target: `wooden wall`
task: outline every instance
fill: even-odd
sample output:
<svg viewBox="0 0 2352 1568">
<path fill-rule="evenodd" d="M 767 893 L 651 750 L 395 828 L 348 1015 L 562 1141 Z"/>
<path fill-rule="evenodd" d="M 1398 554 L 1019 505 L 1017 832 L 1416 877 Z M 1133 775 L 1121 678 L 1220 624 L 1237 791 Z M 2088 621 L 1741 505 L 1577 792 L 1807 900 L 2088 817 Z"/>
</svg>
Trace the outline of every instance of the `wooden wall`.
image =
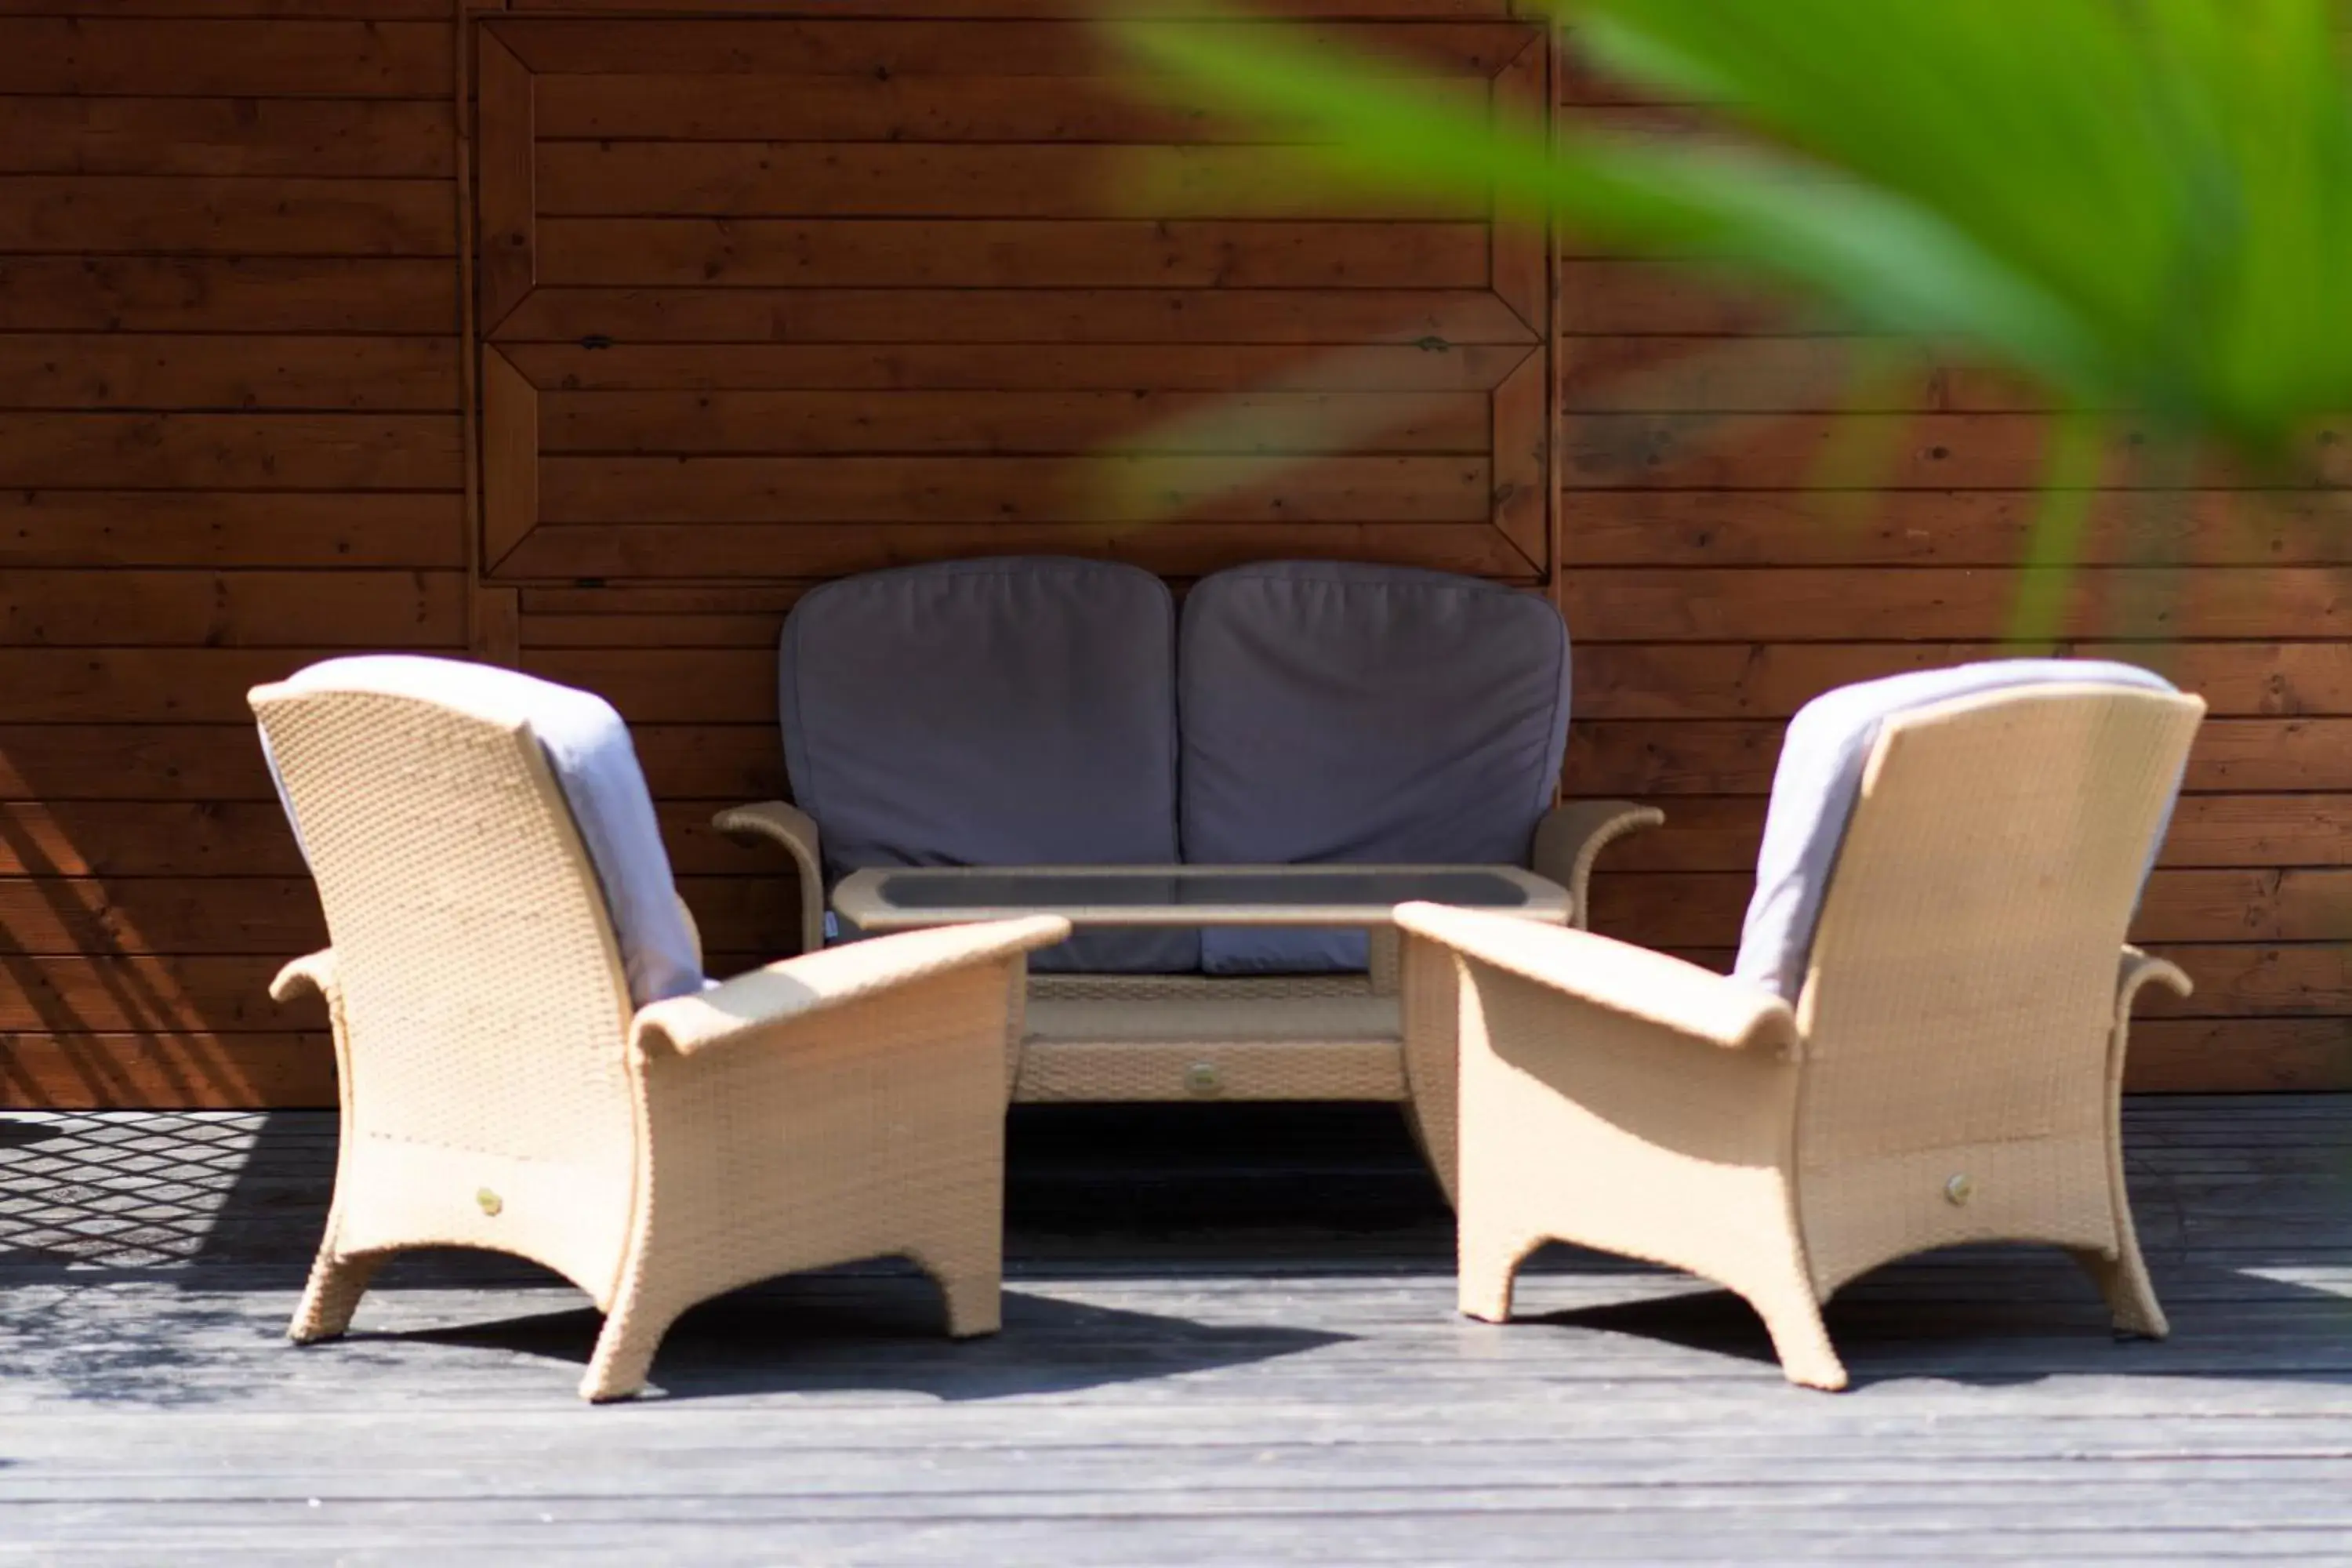
<svg viewBox="0 0 2352 1568">
<path fill-rule="evenodd" d="M 1875 413 L 1839 412 L 1844 346 L 1772 306 L 1490 225 L 1479 204 L 1337 196 L 1302 178 L 1288 153 L 1181 97 L 1140 95 L 1062 0 L 881 0 L 855 13 L 730 3 L 452 9 L 434 0 L 9 0 L 0 12 L 0 1104 L 319 1104 L 333 1093 L 317 1014 L 268 1002 L 268 975 L 324 934 L 251 738 L 244 689 L 339 647 L 466 649 L 607 692 L 635 725 L 682 879 L 722 970 L 790 949 L 793 889 L 773 858 L 719 843 L 699 826 L 713 805 L 782 791 L 772 650 L 781 615 L 806 582 L 899 561 L 1016 549 L 1113 552 L 1181 580 L 1224 563 L 1286 553 L 1401 560 L 1554 589 L 1580 642 L 1569 790 L 1663 797 L 1676 826 L 1612 860 L 1599 918 L 1618 933 L 1707 955 L 1731 943 L 1781 721 L 1805 696 L 1848 677 L 1969 656 L 2002 632 L 2042 422 L 1990 378 L 1920 366 Z M 2340 639 L 2341 498 L 2300 493 L 2268 510 L 2204 492 L 2172 507 L 2114 507 L 2067 609 L 2070 637 L 2185 638 L 2163 655 L 2217 710 L 2143 926 L 2202 986 L 2143 1037 L 2147 1087 L 2352 1086 L 2352 978 L 2336 939 L 2352 921 L 2352 658 Z M 1500 0 L 1303 0 L 1332 42 L 1409 55 L 1501 114 L 1612 113 Z"/>
<path fill-rule="evenodd" d="M 134 1 L 0 6 L 0 1101 L 20 1104 L 314 1102 L 332 1092 L 316 1012 L 280 1013 L 265 995 L 275 965 L 321 935 L 316 906 L 262 766 L 243 696 L 247 687 L 332 650 L 375 647 L 463 649 L 467 611 L 452 23 L 439 0 Z"/>
</svg>

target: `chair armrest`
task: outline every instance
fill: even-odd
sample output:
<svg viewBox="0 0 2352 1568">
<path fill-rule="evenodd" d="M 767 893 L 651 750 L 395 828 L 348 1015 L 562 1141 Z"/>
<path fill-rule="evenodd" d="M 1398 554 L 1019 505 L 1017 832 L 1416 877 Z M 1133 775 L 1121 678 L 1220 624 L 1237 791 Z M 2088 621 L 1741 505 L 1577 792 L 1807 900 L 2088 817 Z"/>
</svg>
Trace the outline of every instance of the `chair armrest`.
<svg viewBox="0 0 2352 1568">
<path fill-rule="evenodd" d="M 269 990 L 270 998 L 282 1005 L 290 1002 L 307 991 L 314 993 L 334 1005 L 339 982 L 335 954 L 330 947 L 288 963 L 273 979 Z"/>
<path fill-rule="evenodd" d="M 2155 958 L 2128 944 L 2123 950 L 2119 967 L 2115 1016 L 2119 1027 L 2127 1024 L 2138 990 L 2151 982 L 2160 983 L 2178 995 L 2185 998 L 2193 994 L 2193 982 L 2178 966 L 2165 960 Z"/>
<path fill-rule="evenodd" d="M 859 942 L 786 960 L 747 973 L 701 993 L 656 1002 L 638 1010 L 631 1033 L 632 1048 L 644 1057 L 665 1053 L 686 1057 L 765 1037 L 777 1027 L 960 970 L 1006 960 L 1067 939 L 1071 924 L 1059 917 L 1039 916 L 936 929 Z"/>
<path fill-rule="evenodd" d="M 2120 1099 L 2125 1080 L 2130 1026 L 2137 996 L 2142 988 L 2152 982 L 2160 984 L 2183 998 L 2193 993 L 2193 982 L 2177 966 L 2126 944 L 2121 949 L 2114 1014 L 2108 1046 L 2107 1077 L 2109 1131 L 2120 1150 Z M 2114 1177 L 2118 1184 L 2122 1179 L 2119 1169 Z"/>
<path fill-rule="evenodd" d="M 712 826 L 738 842 L 770 840 L 783 847 L 793 859 L 799 881 L 801 906 L 802 952 L 813 953 L 824 946 L 824 889 L 818 824 L 809 815 L 786 802 L 771 800 L 722 810 L 712 817 Z"/>
<path fill-rule="evenodd" d="M 1529 869 L 1568 889 L 1571 895 L 1570 925 L 1579 930 L 1590 930 L 1589 889 L 1591 872 L 1601 852 L 1612 843 L 1633 833 L 1664 825 L 1664 814 L 1656 808 L 1621 801 L 1575 801 L 1553 808 L 1538 823 Z"/>
<path fill-rule="evenodd" d="M 1394 922 L 1408 933 L 1432 941 L 1486 965 L 1552 990 L 1580 1005 L 1651 1026 L 1680 1037 L 1728 1049 L 1777 1048 L 1794 1053 L 1801 1039 L 1792 1008 L 1778 995 L 1669 956 L 1588 932 L 1426 903 L 1410 903 L 1397 909 Z"/>
</svg>

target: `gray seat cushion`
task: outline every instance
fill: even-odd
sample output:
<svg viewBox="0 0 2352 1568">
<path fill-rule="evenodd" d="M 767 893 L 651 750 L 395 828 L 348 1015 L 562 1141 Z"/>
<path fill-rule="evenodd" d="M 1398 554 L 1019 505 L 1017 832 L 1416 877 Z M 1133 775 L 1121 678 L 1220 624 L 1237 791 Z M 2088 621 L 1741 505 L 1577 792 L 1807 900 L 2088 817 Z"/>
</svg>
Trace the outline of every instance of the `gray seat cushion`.
<svg viewBox="0 0 2352 1568">
<path fill-rule="evenodd" d="M 1570 665 L 1567 629 L 1545 598 L 1469 578 L 1404 568 L 1348 563 L 1273 563 L 1229 570 L 1202 580 L 1186 600 L 1180 636 L 1179 697 L 1183 739 L 1181 815 L 1185 859 L 1196 863 L 1460 862 L 1526 864 L 1535 826 L 1553 799 L 1569 718 Z M 1360 970 L 1367 962 L 1364 932 L 1215 929 L 1203 934 L 1203 968 L 1220 973 Z"/>
<path fill-rule="evenodd" d="M 705 985 L 694 935 L 680 907 L 655 813 L 626 726 L 603 698 L 506 668 L 452 659 L 405 655 L 367 655 L 336 658 L 308 666 L 284 683 L 296 691 L 372 691 L 413 699 L 502 724 L 527 723 L 547 759 L 596 872 L 614 926 L 632 999 L 640 1005 L 700 990 Z M 301 828 L 280 779 L 277 787 L 299 841 Z"/>
<path fill-rule="evenodd" d="M 1165 584 L 1129 565 L 1058 558 L 996 558 L 925 565 L 850 577 L 811 591 L 788 616 L 781 644 L 781 721 L 794 798 L 818 821 L 828 877 L 874 866 L 1171 863 L 1177 858 L 1173 606 Z M 1198 936 L 1182 932 L 1090 932 L 1033 958 L 1035 968 L 1173 972 L 1197 966 Z"/>
<path fill-rule="evenodd" d="M 1809 701 L 1790 721 L 1777 765 L 1757 877 L 1733 974 L 1796 1002 L 1803 987 L 1814 931 L 1848 821 L 1857 802 L 1864 773 L 1884 722 L 1892 716 L 1947 701 L 2003 689 L 2062 683 L 2109 684 L 2168 692 L 2176 688 L 2150 671 L 2115 662 L 2057 659 L 2011 659 L 1913 672 L 1838 689 Z"/>
</svg>

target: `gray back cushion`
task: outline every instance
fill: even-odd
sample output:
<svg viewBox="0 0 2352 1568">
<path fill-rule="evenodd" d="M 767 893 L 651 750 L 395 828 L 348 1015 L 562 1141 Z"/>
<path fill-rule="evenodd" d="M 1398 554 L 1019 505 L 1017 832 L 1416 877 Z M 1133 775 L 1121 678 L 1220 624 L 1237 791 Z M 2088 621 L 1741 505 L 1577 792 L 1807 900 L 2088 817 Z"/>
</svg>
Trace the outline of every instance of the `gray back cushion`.
<svg viewBox="0 0 2352 1568">
<path fill-rule="evenodd" d="M 1908 673 L 1835 689 L 1806 704 L 1790 723 L 1776 772 L 1753 894 L 1734 972 L 1737 977 L 1777 992 L 1794 1005 L 1804 985 L 1813 935 L 1845 829 L 1858 799 L 1864 773 L 1884 722 L 1892 716 L 1943 702 L 2003 689 L 2062 683 L 2111 684 L 2170 693 L 2171 683 L 2137 667 L 2102 661 L 2012 658 Z"/>
<path fill-rule="evenodd" d="M 1558 613 L 1543 597 L 1468 578 L 1412 569 L 1349 563 L 1273 563 L 1230 570 L 1203 579 L 1186 599 L 1180 638 L 1179 696 L 1183 734 L 1181 821 L 1185 859 L 1199 863 L 1441 862 L 1525 864 L 1536 823 L 1551 802 L 1564 749 L 1570 695 L 1569 637 Z M 1364 932 L 1213 930 L 1203 934 L 1203 966 L 1213 973 L 1310 972 L 1363 968 L 1367 956 Z"/>
<path fill-rule="evenodd" d="M 632 999 L 640 1005 L 700 990 L 705 984 L 695 938 L 680 906 L 653 806 L 627 729 L 618 713 L 601 697 L 502 668 L 426 656 L 364 654 L 310 665 L 288 679 L 285 689 L 307 692 L 361 691 L 408 698 L 503 725 L 527 724 L 542 750 L 595 870 L 613 923 Z M 264 752 L 299 841 L 302 831 L 264 736 Z M 389 754 L 382 764 L 389 770 L 411 765 Z"/>
<path fill-rule="evenodd" d="M 925 565 L 842 579 L 809 593 L 788 616 L 781 644 L 781 720 L 795 800 L 818 821 L 828 877 L 875 866 L 1170 863 L 1177 859 L 1173 611 L 1168 589 L 1156 576 L 1127 565 L 1060 558 L 995 558 Z M 1172 973 L 1197 966 L 1198 936 L 1181 932 L 1090 932 L 1034 957 L 1034 967 Z"/>
</svg>

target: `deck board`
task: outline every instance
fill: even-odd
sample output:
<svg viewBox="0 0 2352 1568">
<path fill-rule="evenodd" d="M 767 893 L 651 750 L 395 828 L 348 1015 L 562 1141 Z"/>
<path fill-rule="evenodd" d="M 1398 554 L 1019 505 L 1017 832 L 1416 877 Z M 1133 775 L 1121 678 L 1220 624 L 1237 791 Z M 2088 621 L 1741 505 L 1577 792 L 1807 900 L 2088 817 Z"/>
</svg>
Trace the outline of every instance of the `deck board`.
<svg viewBox="0 0 2352 1568">
<path fill-rule="evenodd" d="M 1732 1299 L 1680 1277 L 1562 1248 L 1544 1256 L 1521 1289 L 1528 1321 L 1499 1330 L 1453 1314 L 1446 1217 L 1391 1113 L 1374 1107 L 1024 1112 L 1016 1116 L 1005 1333 L 959 1345 L 936 1338 L 937 1301 L 919 1277 L 885 1264 L 777 1281 L 698 1310 L 671 1334 L 646 1402 L 591 1410 L 571 1394 L 596 1324 L 579 1295 L 519 1263 L 454 1253 L 402 1261 L 367 1300 L 352 1339 L 300 1352 L 278 1340 L 324 1213 L 336 1131 L 320 1113 L 0 1115 L 0 1562 L 530 1560 L 846 1563 L 1557 1563 L 1563 1561 L 2352 1561 L 2352 1096 L 2136 1102 L 2127 1121 L 2136 1209 L 2176 1334 L 2165 1344 L 2114 1342 L 2090 1288 L 2054 1251 L 1969 1248 L 1882 1269 L 1833 1302 L 1829 1317 L 1857 1386 L 1840 1397 L 1786 1387 L 1754 1317 Z"/>
</svg>

